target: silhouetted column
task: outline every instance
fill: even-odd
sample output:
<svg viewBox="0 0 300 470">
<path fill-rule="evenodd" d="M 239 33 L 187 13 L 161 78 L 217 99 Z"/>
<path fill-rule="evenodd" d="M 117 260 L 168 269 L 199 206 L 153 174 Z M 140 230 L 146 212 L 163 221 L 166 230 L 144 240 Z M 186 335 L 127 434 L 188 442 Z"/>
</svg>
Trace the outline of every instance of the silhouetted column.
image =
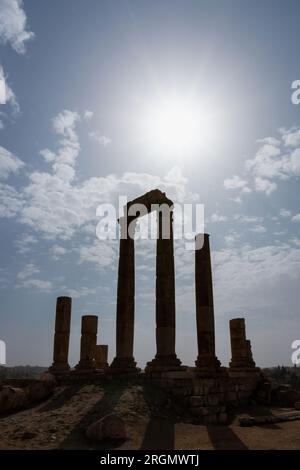
<svg viewBox="0 0 300 470">
<path fill-rule="evenodd" d="M 253 359 L 252 351 L 251 342 L 250 340 L 246 340 L 247 358 L 249 368 L 250 367 L 255 367 L 256 365 Z"/>
<path fill-rule="evenodd" d="M 93 370 L 95 369 L 95 352 L 97 340 L 98 317 L 94 315 L 86 315 L 82 317 L 81 330 L 81 339 L 80 356 L 80 360 L 76 367 L 76 370 L 84 371 Z"/>
<path fill-rule="evenodd" d="M 151 362 L 147 364 L 146 370 L 151 370 L 157 368 L 169 369 L 170 370 L 178 368 L 182 362 L 176 357 L 175 346 L 175 285 L 174 262 L 173 231 L 173 213 L 171 209 L 158 213 L 158 232 L 156 254 L 157 257 L 156 262 L 156 336 L 157 352 L 155 357 Z"/>
<path fill-rule="evenodd" d="M 252 357 L 251 345 L 250 341 L 246 339 L 245 318 L 236 318 L 230 320 L 230 330 L 231 348 L 232 356 L 230 366 L 232 368 L 255 367 L 255 364 Z"/>
<path fill-rule="evenodd" d="M 198 234 L 195 239 L 195 280 L 196 302 L 196 319 L 197 327 L 198 355 L 196 363 L 198 371 L 209 372 L 214 372 L 219 369 L 220 363 L 215 354 L 215 336 L 214 315 L 213 292 L 211 264 L 209 234 Z"/>
<path fill-rule="evenodd" d="M 96 347 L 95 354 L 95 358 L 96 368 L 99 369 L 106 369 L 108 366 L 107 358 L 108 356 L 108 345 L 97 345 Z"/>
<path fill-rule="evenodd" d="M 134 228 L 135 221 L 128 219 L 128 224 L 126 218 L 120 218 L 119 222 L 121 231 L 119 259 L 117 295 L 116 330 L 116 355 L 110 367 L 117 372 L 132 372 L 136 371 L 136 363 L 133 356 L 134 328 L 134 310 L 135 296 L 134 241 L 134 234 L 129 232 L 129 227 Z"/>
<path fill-rule="evenodd" d="M 56 307 L 55 333 L 54 338 L 54 344 L 53 363 L 49 370 L 53 374 L 65 373 L 65 372 L 69 371 L 70 367 L 68 363 L 69 341 L 70 335 L 71 307 L 72 299 L 69 297 L 58 297 Z"/>
</svg>

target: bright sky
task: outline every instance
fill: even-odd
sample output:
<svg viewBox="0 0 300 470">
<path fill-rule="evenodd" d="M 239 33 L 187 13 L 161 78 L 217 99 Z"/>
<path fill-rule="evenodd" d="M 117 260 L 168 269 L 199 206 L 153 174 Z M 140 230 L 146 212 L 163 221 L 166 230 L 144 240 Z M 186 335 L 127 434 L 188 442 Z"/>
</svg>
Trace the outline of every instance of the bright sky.
<svg viewBox="0 0 300 470">
<path fill-rule="evenodd" d="M 1 304 L 0 339 L 7 343 L 7 364 L 31 364 L 48 365 L 52 360 L 55 302 L 57 295 L 72 295 L 73 305 L 70 362 L 75 365 L 79 357 L 80 315 L 87 313 L 99 314 L 100 321 L 98 342 L 108 344 L 112 360 L 115 346 L 115 315 L 118 241 L 100 242 L 95 235 L 97 206 L 101 203 L 117 203 L 118 195 L 126 195 L 130 199 L 159 186 L 174 202 L 185 203 L 197 201 L 205 205 L 206 230 L 211 234 L 215 299 L 216 348 L 223 365 L 227 365 L 230 356 L 228 319 L 244 315 L 255 359 L 259 365 L 291 364 L 291 343 L 299 337 L 300 211 L 299 200 L 300 152 L 300 107 L 291 102 L 291 83 L 299 78 L 299 1 L 177 1 L 24 0 L 0 0 L 0 189 L 1 257 L 0 280 Z M 155 351 L 154 297 L 155 293 L 155 245 L 150 240 L 136 243 L 136 318 L 135 357 L 140 365 L 153 358 Z M 184 363 L 192 364 L 196 357 L 193 253 L 184 250 L 180 242 L 176 242 L 177 354 Z"/>
</svg>

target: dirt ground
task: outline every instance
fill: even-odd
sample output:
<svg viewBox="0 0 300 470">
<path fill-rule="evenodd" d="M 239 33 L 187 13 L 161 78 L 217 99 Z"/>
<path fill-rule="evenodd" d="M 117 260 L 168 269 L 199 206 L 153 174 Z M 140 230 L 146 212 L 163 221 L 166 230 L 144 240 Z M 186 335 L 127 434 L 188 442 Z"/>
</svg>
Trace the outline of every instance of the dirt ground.
<svg viewBox="0 0 300 470">
<path fill-rule="evenodd" d="M 172 399 L 157 390 L 142 384 L 115 384 L 109 382 L 103 385 L 75 385 L 57 388 L 54 395 L 47 400 L 31 408 L 12 414 L 0 417 L 0 449 L 140 449 L 155 450 L 186 449 L 190 450 L 201 449 L 300 449 L 300 421 L 296 421 L 277 424 L 251 427 L 240 427 L 237 420 L 240 415 L 246 413 L 253 415 L 276 413 L 287 411 L 282 409 L 268 409 L 260 407 L 252 407 L 236 411 L 230 425 L 204 425 L 194 424 L 191 416 L 185 414 L 178 404 L 174 407 Z M 127 441 L 116 443 L 108 442 L 92 443 L 85 438 L 85 430 L 90 423 L 111 412 L 117 413 L 125 420 L 128 437 Z"/>
</svg>

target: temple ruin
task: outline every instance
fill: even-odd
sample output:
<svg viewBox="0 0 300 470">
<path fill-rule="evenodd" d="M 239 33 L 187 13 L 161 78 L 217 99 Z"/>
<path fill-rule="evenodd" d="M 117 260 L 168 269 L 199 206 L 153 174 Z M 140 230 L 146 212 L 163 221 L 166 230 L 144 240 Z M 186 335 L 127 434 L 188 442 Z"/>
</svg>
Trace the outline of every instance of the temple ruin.
<svg viewBox="0 0 300 470">
<path fill-rule="evenodd" d="M 108 345 L 97 345 L 98 318 L 94 315 L 82 316 L 80 359 L 75 369 L 71 370 L 68 364 L 68 359 L 71 313 L 71 298 L 62 296 L 57 299 L 53 363 L 49 370 L 62 382 L 85 380 L 105 380 L 105 377 L 139 377 L 153 382 L 179 397 L 203 422 L 210 423 L 227 422 L 227 406 L 232 403 L 246 403 L 261 381 L 262 373 L 253 360 L 250 341 L 246 338 L 245 321 L 242 317 L 230 320 L 231 360 L 228 368 L 222 367 L 215 353 L 215 327 L 212 277 L 209 234 L 198 234 L 195 238 L 195 280 L 196 320 L 198 353 L 194 367 L 184 366 L 176 354 L 175 344 L 176 324 L 174 250 L 173 233 L 173 202 L 160 190 L 156 189 L 128 203 L 124 208 L 124 215 L 118 220 L 120 228 L 120 239 L 116 315 L 116 354 L 111 364 L 107 362 Z M 147 363 L 144 371 L 138 368 L 133 356 L 134 338 L 135 294 L 135 246 L 134 233 L 137 219 L 153 211 L 157 211 L 156 272 L 156 356 Z"/>
</svg>

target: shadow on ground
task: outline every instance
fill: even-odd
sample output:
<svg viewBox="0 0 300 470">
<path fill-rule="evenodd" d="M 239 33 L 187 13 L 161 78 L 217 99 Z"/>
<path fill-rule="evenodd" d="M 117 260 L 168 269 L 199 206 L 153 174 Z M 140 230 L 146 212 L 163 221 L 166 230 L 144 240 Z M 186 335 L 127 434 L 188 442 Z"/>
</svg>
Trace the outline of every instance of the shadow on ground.
<svg viewBox="0 0 300 470">
<path fill-rule="evenodd" d="M 121 383 L 116 387 L 116 383 L 105 383 L 100 386 L 103 388 L 104 392 L 103 396 L 88 411 L 75 426 L 64 440 L 60 443 L 59 448 L 62 449 L 107 449 L 116 447 L 120 447 L 121 441 L 113 441 L 111 442 L 108 440 L 97 443 L 88 441 L 85 436 L 85 433 L 89 425 L 107 414 L 112 413 L 120 398 L 123 392 L 127 387 L 127 383 Z"/>
</svg>

